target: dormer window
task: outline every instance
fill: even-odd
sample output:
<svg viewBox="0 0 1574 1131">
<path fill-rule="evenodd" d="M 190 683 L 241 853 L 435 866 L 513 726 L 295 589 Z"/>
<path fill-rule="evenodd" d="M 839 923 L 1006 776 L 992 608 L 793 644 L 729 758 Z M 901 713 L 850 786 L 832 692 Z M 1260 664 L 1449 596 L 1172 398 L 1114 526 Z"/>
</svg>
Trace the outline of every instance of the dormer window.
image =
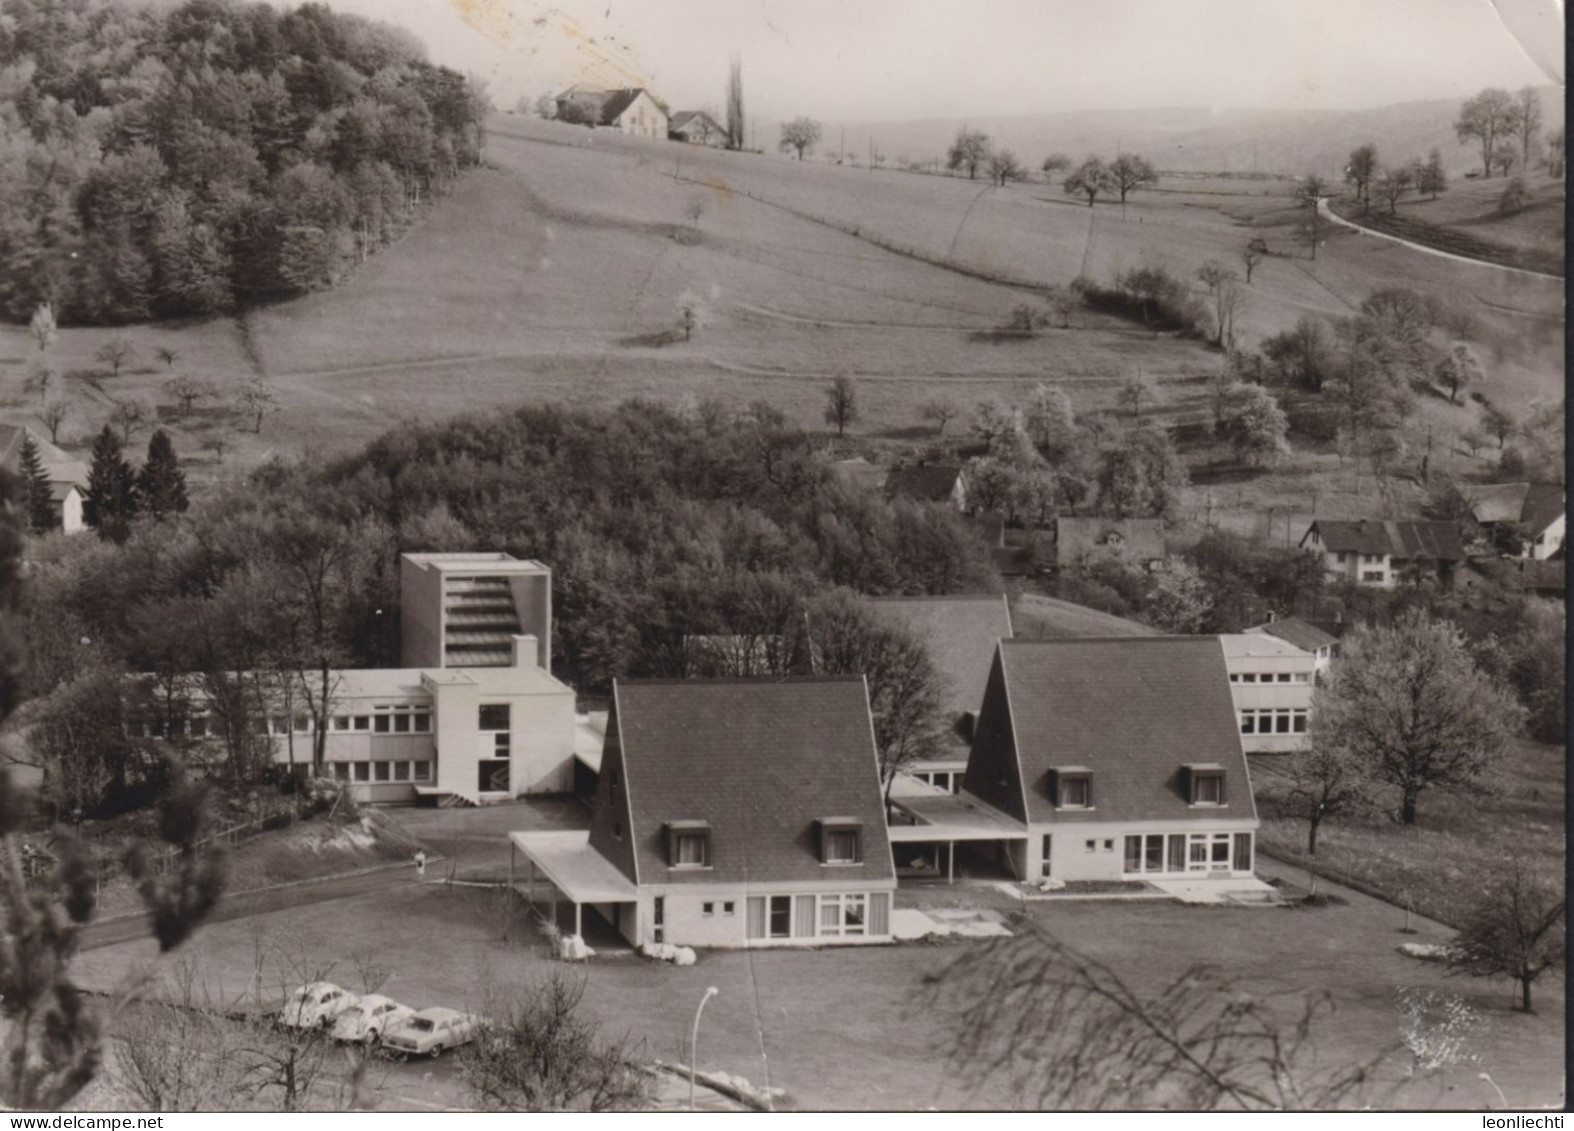
<svg viewBox="0 0 1574 1131">
<path fill-rule="evenodd" d="M 667 825 L 669 867 L 677 868 L 707 868 L 711 866 L 710 845 L 710 824 L 705 821 L 674 821 Z"/>
<path fill-rule="evenodd" d="M 826 865 L 851 865 L 861 863 L 861 822 L 853 818 L 838 817 L 818 820 L 820 861 Z"/>
<path fill-rule="evenodd" d="M 1092 782 L 1092 769 L 1084 766 L 1055 767 L 1049 771 L 1048 790 L 1055 809 L 1093 809 Z"/>
<path fill-rule="evenodd" d="M 1226 775 L 1223 766 L 1216 763 L 1188 764 L 1185 768 L 1186 786 L 1189 804 L 1198 807 L 1215 807 L 1226 805 Z"/>
</svg>

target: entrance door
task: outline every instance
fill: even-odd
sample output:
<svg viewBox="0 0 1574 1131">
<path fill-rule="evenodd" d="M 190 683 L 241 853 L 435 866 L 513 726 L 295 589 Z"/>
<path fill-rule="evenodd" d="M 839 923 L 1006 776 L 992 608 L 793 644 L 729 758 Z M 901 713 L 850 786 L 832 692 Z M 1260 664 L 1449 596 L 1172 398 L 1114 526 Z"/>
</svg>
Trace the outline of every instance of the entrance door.
<svg viewBox="0 0 1574 1131">
<path fill-rule="evenodd" d="M 1042 849 L 1040 874 L 1042 879 L 1052 878 L 1052 834 L 1045 834 L 1042 838 Z"/>
</svg>

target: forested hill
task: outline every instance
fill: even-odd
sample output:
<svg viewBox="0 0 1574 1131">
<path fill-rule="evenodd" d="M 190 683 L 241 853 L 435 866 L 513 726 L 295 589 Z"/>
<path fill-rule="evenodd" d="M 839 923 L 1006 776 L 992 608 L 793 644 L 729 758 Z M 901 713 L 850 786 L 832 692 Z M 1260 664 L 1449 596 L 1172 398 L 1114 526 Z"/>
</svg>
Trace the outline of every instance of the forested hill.
<svg viewBox="0 0 1574 1131">
<path fill-rule="evenodd" d="M 158 10 L 110 0 L 0 0 L 0 315 L 25 321 L 40 301 L 52 301 L 61 321 L 104 323 L 221 312 L 253 300 L 313 290 L 393 236 L 421 200 L 479 160 L 485 99 L 462 74 L 427 63 L 423 45 L 403 30 L 309 3 L 287 12 L 259 3 L 195 0 Z"/>
</svg>

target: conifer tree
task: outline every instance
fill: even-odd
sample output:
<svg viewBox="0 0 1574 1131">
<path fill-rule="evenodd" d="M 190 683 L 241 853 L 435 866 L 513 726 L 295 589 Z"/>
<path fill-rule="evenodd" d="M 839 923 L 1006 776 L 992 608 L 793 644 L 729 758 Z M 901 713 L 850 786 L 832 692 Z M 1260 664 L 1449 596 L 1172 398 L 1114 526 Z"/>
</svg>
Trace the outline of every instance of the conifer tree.
<svg viewBox="0 0 1574 1131">
<path fill-rule="evenodd" d="M 179 468 L 177 456 L 168 433 L 158 428 L 150 439 L 146 461 L 137 479 L 137 489 L 141 509 L 159 522 L 165 518 L 185 511 L 189 505 L 186 490 L 184 472 Z"/>
<path fill-rule="evenodd" d="M 123 441 L 111 426 L 106 425 L 95 441 L 92 453 L 87 489 L 83 504 L 83 519 L 88 526 L 96 530 L 101 538 L 122 543 L 128 535 L 130 523 L 137 510 L 136 478 L 129 463 L 124 456 Z"/>
<path fill-rule="evenodd" d="M 19 471 L 22 482 L 23 515 L 27 525 L 34 533 L 46 533 L 54 524 L 54 511 L 50 481 L 43 465 L 38 445 L 30 433 L 25 433 L 20 453 Z"/>
</svg>

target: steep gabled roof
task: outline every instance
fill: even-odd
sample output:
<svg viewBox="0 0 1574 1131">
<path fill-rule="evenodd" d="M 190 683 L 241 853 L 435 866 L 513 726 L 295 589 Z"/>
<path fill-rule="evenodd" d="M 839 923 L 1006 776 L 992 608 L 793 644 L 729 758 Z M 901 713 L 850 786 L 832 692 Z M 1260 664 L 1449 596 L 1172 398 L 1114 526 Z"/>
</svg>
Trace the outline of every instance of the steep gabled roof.
<svg viewBox="0 0 1574 1131">
<path fill-rule="evenodd" d="M 21 451 L 26 436 L 31 434 L 39 453 L 39 459 L 52 484 L 70 484 L 85 488 L 87 480 L 87 465 L 75 459 L 25 426 L 0 423 L 0 466 L 15 471 L 19 466 Z"/>
<path fill-rule="evenodd" d="M 1540 534 L 1565 513 L 1565 492 L 1561 486 L 1553 484 L 1532 484 L 1528 488 L 1519 521 L 1528 528 L 1533 537 Z"/>
<path fill-rule="evenodd" d="M 1087 556 L 1115 552 L 1124 553 L 1139 561 L 1151 561 L 1165 556 L 1162 519 L 1115 519 L 1092 517 L 1063 516 L 1056 519 L 1056 557 L 1058 565 L 1067 566 Z"/>
<path fill-rule="evenodd" d="M 978 713 L 998 641 L 1013 637 L 1009 606 L 1004 595 L 869 599 L 868 606 L 878 615 L 902 625 L 925 644 L 932 663 L 943 682 L 942 710 L 951 718 L 966 712 Z"/>
<path fill-rule="evenodd" d="M 996 659 L 1002 675 L 1031 822 L 1203 820 L 1256 817 L 1222 646 L 1216 637 L 1157 637 L 1046 641 L 1004 641 Z M 1056 811 L 1046 788 L 1050 770 L 1069 766 L 1087 767 L 1093 773 L 1093 808 L 1084 812 Z M 1184 766 L 1215 763 L 1225 769 L 1228 809 L 1193 809 L 1185 793 Z"/>
<path fill-rule="evenodd" d="M 678 132 L 692 124 L 698 125 L 707 122 L 711 131 L 718 134 L 725 133 L 724 128 L 710 115 L 704 111 L 676 111 L 669 117 L 669 131 Z"/>
<path fill-rule="evenodd" d="M 887 475 L 885 487 L 888 498 L 904 497 L 923 501 L 942 502 L 950 499 L 962 470 L 958 464 L 921 464 L 892 469 Z"/>
<path fill-rule="evenodd" d="M 1314 652 L 1319 648 L 1330 646 L 1337 643 L 1337 638 L 1311 623 L 1297 618 L 1277 618 L 1271 622 L 1246 630 L 1250 632 L 1259 632 L 1279 638 L 1305 651 Z"/>
<path fill-rule="evenodd" d="M 1465 554 L 1458 526 L 1452 522 L 1433 521 L 1323 520 L 1316 520 L 1302 541 L 1303 545 L 1315 529 L 1321 536 L 1326 552 L 1351 552 L 1370 555 L 1389 555 L 1398 560 L 1423 559 L 1464 560 Z"/>
<path fill-rule="evenodd" d="M 866 687 L 861 677 L 756 680 L 616 681 L 608 742 L 620 752 L 638 878 L 641 883 L 862 883 L 894 880 Z M 816 820 L 847 817 L 861 823 L 863 864 L 828 869 L 819 862 Z M 710 867 L 703 870 L 669 869 L 665 839 L 669 822 L 704 821 L 710 828 Z M 604 782 L 597 796 L 598 809 L 609 803 L 610 783 Z"/>
</svg>

